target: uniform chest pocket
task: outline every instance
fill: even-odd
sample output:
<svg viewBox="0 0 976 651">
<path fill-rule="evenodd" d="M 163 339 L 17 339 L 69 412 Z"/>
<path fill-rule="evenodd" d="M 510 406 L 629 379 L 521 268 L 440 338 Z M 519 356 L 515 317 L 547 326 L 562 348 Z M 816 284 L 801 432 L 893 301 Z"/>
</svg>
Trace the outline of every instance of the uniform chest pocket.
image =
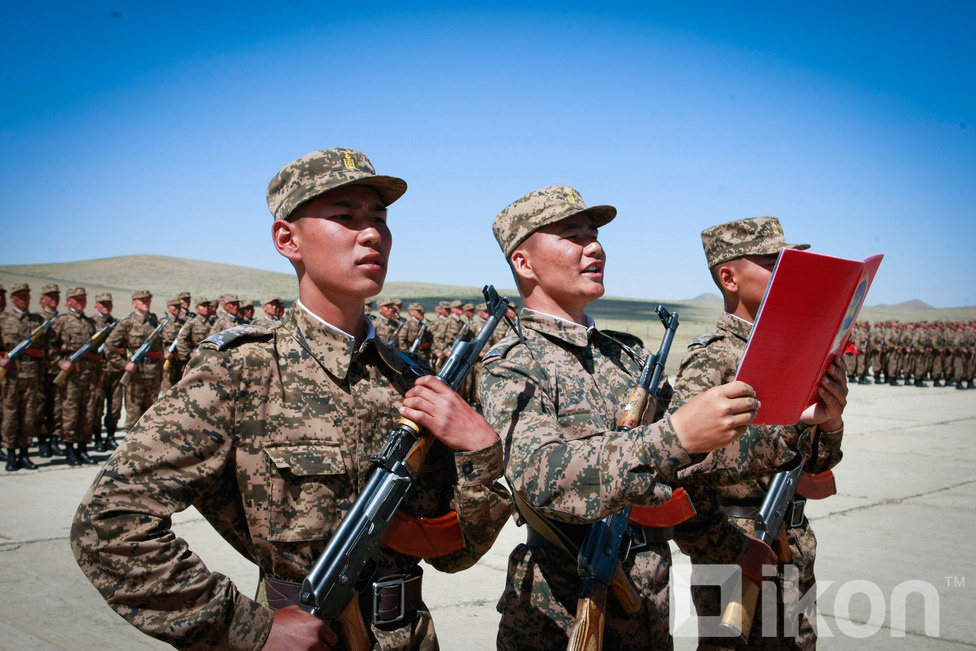
<svg viewBox="0 0 976 651">
<path fill-rule="evenodd" d="M 268 465 L 269 540 L 279 542 L 299 542 L 327 538 L 338 524 L 341 503 L 348 502 L 351 488 L 339 446 L 316 441 L 264 447 Z"/>
<path fill-rule="evenodd" d="M 558 417 L 558 421 L 564 436 L 568 440 L 573 440 L 585 438 L 594 434 L 604 429 L 602 425 L 603 419 L 591 409 L 576 409 L 572 411 L 559 413 Z"/>
</svg>

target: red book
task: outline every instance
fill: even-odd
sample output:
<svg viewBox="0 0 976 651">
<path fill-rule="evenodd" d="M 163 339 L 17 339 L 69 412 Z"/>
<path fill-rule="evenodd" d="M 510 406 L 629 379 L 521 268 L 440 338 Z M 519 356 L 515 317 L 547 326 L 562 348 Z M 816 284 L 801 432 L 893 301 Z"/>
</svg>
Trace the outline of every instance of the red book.
<svg viewBox="0 0 976 651">
<path fill-rule="evenodd" d="M 783 249 L 774 270 L 736 376 L 754 387 L 761 406 L 753 424 L 790 425 L 797 423 L 804 409 L 817 401 L 816 389 L 832 358 L 843 353 L 849 335 L 883 257 L 880 253 L 861 261 L 843 259 L 795 249 Z"/>
</svg>

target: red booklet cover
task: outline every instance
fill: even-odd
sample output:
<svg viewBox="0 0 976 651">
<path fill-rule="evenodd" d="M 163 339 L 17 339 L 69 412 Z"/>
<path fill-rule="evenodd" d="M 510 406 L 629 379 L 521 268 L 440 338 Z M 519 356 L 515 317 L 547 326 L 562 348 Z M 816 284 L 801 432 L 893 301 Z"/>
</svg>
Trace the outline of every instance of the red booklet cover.
<svg viewBox="0 0 976 651">
<path fill-rule="evenodd" d="M 754 386 L 761 405 L 753 424 L 792 425 L 798 421 L 803 410 L 816 402 L 816 389 L 831 359 L 842 352 L 883 256 L 878 254 L 861 261 L 832 257 L 801 250 L 783 249 L 768 286 L 736 377 Z"/>
</svg>

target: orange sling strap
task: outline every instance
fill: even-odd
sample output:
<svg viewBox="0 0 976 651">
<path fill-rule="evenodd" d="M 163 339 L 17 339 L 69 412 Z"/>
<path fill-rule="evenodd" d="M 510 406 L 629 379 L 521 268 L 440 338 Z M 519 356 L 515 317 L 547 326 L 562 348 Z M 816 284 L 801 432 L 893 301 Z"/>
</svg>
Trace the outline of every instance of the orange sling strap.
<svg viewBox="0 0 976 651">
<path fill-rule="evenodd" d="M 822 499 L 836 494 L 836 488 L 835 479 L 832 471 L 828 470 L 823 472 L 814 474 L 805 471 L 801 473 L 795 492 L 802 497 L 809 499 Z"/>
<path fill-rule="evenodd" d="M 665 504 L 655 507 L 649 507 L 633 505 L 629 519 L 630 523 L 643 527 L 668 527 L 677 525 L 696 515 L 696 511 L 684 488 L 679 487 L 673 490 L 671 498 Z"/>
<path fill-rule="evenodd" d="M 429 558 L 443 556 L 461 550 L 464 546 L 462 534 L 456 511 L 452 511 L 445 515 L 433 519 L 405 514 L 398 510 L 394 515 L 380 543 L 382 547 L 407 555 L 419 558 Z"/>
</svg>

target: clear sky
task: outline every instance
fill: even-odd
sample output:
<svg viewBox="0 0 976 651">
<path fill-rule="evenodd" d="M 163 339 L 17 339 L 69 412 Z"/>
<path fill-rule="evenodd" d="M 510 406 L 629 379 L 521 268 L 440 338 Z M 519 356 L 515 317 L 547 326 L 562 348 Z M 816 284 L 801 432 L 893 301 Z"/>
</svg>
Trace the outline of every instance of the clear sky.
<svg viewBox="0 0 976 651">
<path fill-rule="evenodd" d="M 489 227 L 500 209 L 529 191 L 551 184 L 574 185 L 589 204 L 610 203 L 619 217 L 600 232 L 608 254 L 607 295 L 677 300 L 715 291 L 706 269 L 698 232 L 711 225 L 743 217 L 775 215 L 783 221 L 788 241 L 811 243 L 821 253 L 859 259 L 878 252 L 887 254 L 867 304 L 894 303 L 919 298 L 937 307 L 976 305 L 976 2 L 760 2 L 424 3 L 69 1 L 4 2 L 0 24 L 0 205 L 2 264 L 33 264 L 150 253 L 292 271 L 271 245 L 265 187 L 282 165 L 315 149 L 344 145 L 363 150 L 381 173 L 403 177 L 411 187 L 389 214 L 395 240 L 388 280 L 512 287 L 512 280 Z"/>
</svg>

